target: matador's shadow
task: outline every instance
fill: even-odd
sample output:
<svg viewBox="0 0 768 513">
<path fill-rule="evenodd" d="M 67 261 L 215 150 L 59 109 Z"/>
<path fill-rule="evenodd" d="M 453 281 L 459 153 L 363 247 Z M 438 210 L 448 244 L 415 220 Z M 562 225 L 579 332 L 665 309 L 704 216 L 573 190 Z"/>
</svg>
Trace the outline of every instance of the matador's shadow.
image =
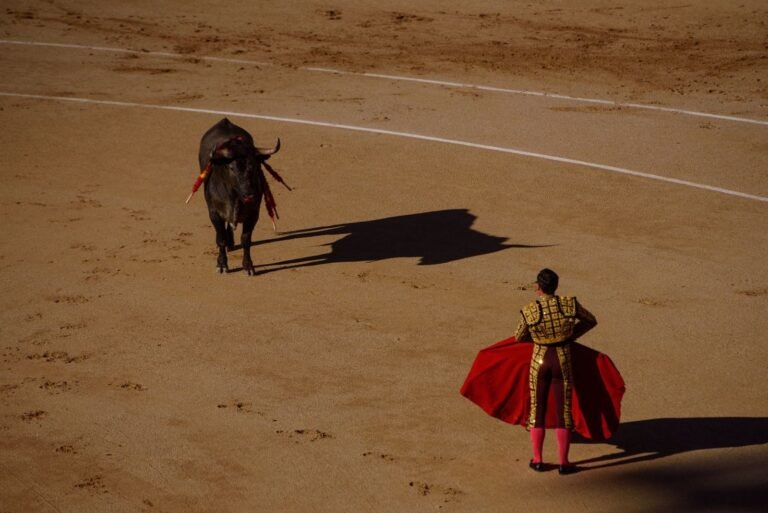
<svg viewBox="0 0 768 513">
<path fill-rule="evenodd" d="M 652 419 L 622 423 L 614 435 L 608 442 L 623 451 L 573 463 L 579 465 L 588 465 L 581 468 L 588 469 L 602 468 L 653 460 L 685 452 L 707 449 L 730 448 L 768 444 L 768 418 L 760 417 L 711 417 L 709 418 L 668 418 Z M 574 443 L 592 443 L 583 439 L 574 439 Z"/>
<path fill-rule="evenodd" d="M 286 232 L 280 237 L 257 242 L 263 244 L 301 238 L 335 235 L 344 235 L 339 239 L 326 245 L 330 250 L 322 254 L 287 260 L 259 266 L 261 274 L 286 269 L 342 262 L 376 261 L 393 258 L 410 257 L 419 258 L 419 265 L 435 265 L 512 248 L 527 248 L 546 247 L 506 243 L 507 238 L 494 236 L 472 229 L 476 217 L 465 208 L 420 213 Z"/>
</svg>

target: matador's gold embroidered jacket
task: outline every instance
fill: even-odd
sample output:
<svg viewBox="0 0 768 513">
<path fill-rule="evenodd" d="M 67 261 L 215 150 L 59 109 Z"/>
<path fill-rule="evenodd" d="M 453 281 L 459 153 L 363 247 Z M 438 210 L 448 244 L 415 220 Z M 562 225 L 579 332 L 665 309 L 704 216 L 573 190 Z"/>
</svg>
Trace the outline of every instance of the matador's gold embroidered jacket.
<svg viewBox="0 0 768 513">
<path fill-rule="evenodd" d="M 536 416 L 536 392 L 539 369 L 543 362 L 548 346 L 553 346 L 557 353 L 564 379 L 564 420 L 567 428 L 572 428 L 571 401 L 572 372 L 569 342 L 583 335 L 597 324 L 596 318 L 573 297 L 549 295 L 527 305 L 523 309 L 514 337 L 520 341 L 533 341 L 534 345 L 529 376 L 529 383 L 531 403 L 528 427 L 534 427 Z"/>
<path fill-rule="evenodd" d="M 525 306 L 521 312 L 522 317 L 519 322 L 515 334 L 515 338 L 520 341 L 532 341 L 544 345 L 556 344 L 580 337 L 595 326 L 597 322 L 595 317 L 579 303 L 575 297 L 571 297 L 551 295 L 542 298 Z"/>
</svg>

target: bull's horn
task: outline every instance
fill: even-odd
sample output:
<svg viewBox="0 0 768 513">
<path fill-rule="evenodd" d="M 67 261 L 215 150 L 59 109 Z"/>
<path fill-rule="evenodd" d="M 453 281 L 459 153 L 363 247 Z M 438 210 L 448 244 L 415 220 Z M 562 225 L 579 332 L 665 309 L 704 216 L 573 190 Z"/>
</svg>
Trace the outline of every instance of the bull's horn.
<svg viewBox="0 0 768 513">
<path fill-rule="evenodd" d="M 280 140 L 278 137 L 276 145 L 272 148 L 263 148 L 255 147 L 256 150 L 259 154 L 267 156 L 272 155 L 278 152 L 280 148 Z"/>
</svg>

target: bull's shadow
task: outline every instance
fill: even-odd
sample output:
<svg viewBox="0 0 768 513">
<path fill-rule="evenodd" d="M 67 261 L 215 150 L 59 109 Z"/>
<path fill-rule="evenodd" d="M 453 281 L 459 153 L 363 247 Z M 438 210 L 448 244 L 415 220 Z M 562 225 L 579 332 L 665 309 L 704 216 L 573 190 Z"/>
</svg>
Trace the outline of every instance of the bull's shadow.
<svg viewBox="0 0 768 513">
<path fill-rule="evenodd" d="M 584 469 L 602 468 L 653 460 L 685 452 L 708 449 L 731 448 L 768 444 L 768 417 L 710 417 L 708 418 L 668 418 L 652 419 L 622 423 L 608 443 L 616 446 L 620 452 L 575 462 Z M 582 439 L 575 439 L 573 443 L 592 443 Z"/>
<path fill-rule="evenodd" d="M 535 248 L 539 246 L 506 243 L 507 238 L 489 235 L 471 228 L 477 218 L 466 209 L 452 209 L 412 214 L 287 232 L 277 238 L 260 241 L 254 244 L 265 244 L 301 238 L 340 235 L 340 239 L 324 245 L 330 249 L 324 253 L 259 266 L 260 274 L 285 269 L 343 262 L 377 261 L 386 259 L 408 257 L 419 258 L 418 265 L 435 265 L 500 251 L 511 248 Z"/>
</svg>

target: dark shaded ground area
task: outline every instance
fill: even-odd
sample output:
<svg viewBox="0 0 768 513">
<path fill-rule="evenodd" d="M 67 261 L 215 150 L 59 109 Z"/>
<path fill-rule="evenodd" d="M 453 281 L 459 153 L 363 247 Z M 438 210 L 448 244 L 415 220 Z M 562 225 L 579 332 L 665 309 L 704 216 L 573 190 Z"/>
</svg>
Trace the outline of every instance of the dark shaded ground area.
<svg viewBox="0 0 768 513">
<path fill-rule="evenodd" d="M 622 465 L 661 458 L 686 452 L 710 449 L 732 448 L 768 444 L 768 418 L 760 417 L 714 417 L 712 418 L 672 418 L 652 419 L 623 423 L 608 443 L 615 445 L 621 452 L 582 461 L 576 463 L 581 465 L 597 463 L 587 468 L 598 468 Z M 577 440 L 576 443 L 590 443 L 585 440 Z"/>
<path fill-rule="evenodd" d="M 262 266 L 271 268 L 262 271 L 262 273 L 285 269 L 343 262 L 377 261 L 394 258 L 419 258 L 419 265 L 436 265 L 513 248 L 535 248 L 540 246 L 507 243 L 508 238 L 485 234 L 471 228 L 477 218 L 466 209 L 448 209 L 330 226 L 318 227 L 289 232 L 278 238 L 259 242 L 255 244 L 272 243 L 292 239 L 333 235 L 344 235 L 339 239 L 327 245 L 330 249 L 327 253 L 287 260 Z"/>
</svg>

